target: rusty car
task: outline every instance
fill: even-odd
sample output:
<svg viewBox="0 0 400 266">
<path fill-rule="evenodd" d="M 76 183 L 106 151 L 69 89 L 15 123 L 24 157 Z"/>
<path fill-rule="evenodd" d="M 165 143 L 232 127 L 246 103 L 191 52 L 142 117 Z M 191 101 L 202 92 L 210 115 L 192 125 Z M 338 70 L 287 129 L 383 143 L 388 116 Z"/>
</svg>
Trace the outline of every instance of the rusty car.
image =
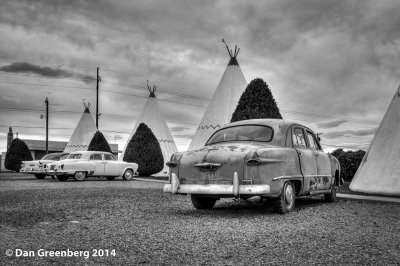
<svg viewBox="0 0 400 266">
<path fill-rule="evenodd" d="M 120 175 L 125 180 L 131 180 L 137 172 L 138 164 L 119 161 L 114 157 L 114 155 L 108 152 L 94 151 L 76 151 L 70 153 L 66 159 L 62 161 L 52 163 L 47 166 L 47 175 L 55 175 L 59 181 L 66 181 L 72 176 L 75 181 L 82 181 L 89 177 L 105 177 L 109 180 L 113 180 Z"/>
<path fill-rule="evenodd" d="M 334 156 L 324 152 L 319 141 L 319 137 L 309 128 L 301 124 L 278 119 L 251 119 L 227 124 L 213 133 L 203 148 L 173 154 L 167 164 L 170 168 L 169 181 L 162 190 L 167 193 L 189 195 L 195 208 L 200 209 L 212 209 L 219 198 L 235 198 L 248 199 L 255 196 L 272 203 L 274 210 L 279 213 L 287 213 L 293 210 L 296 198 L 301 196 L 322 195 L 327 202 L 336 202 L 336 187 L 342 184 L 342 180 L 340 176 L 340 164 Z"/>
</svg>

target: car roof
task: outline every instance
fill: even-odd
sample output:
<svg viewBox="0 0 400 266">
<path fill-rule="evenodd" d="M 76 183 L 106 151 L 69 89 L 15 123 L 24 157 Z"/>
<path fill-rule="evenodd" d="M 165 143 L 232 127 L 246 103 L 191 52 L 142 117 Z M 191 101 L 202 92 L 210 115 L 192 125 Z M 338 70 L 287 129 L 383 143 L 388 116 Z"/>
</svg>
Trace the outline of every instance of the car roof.
<svg viewBox="0 0 400 266">
<path fill-rule="evenodd" d="M 235 122 L 229 123 L 222 127 L 223 128 L 234 126 L 243 125 L 262 125 L 269 126 L 275 129 L 278 128 L 287 128 L 293 125 L 299 125 L 308 128 L 308 127 L 296 122 L 288 120 L 280 119 L 251 119 L 247 120 L 243 120 Z"/>
</svg>

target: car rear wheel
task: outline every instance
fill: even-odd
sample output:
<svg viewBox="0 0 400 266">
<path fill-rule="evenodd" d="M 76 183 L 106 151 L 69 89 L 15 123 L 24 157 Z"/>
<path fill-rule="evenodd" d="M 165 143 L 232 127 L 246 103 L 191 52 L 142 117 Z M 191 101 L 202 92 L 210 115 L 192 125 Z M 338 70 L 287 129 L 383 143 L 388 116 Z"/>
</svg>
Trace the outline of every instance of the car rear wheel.
<svg viewBox="0 0 400 266">
<path fill-rule="evenodd" d="M 293 210 L 295 205 L 295 193 L 293 188 L 293 184 L 289 181 L 284 184 L 281 195 L 277 198 L 273 200 L 273 206 L 276 212 L 283 214 L 285 214 Z"/>
<path fill-rule="evenodd" d="M 112 176 L 108 176 L 106 177 L 108 181 L 109 179 L 111 181 L 115 179 L 116 178 Z"/>
<path fill-rule="evenodd" d="M 336 192 L 336 188 L 335 186 L 331 188 L 331 192 L 328 194 L 324 194 L 324 198 L 326 202 L 334 203 L 337 202 Z"/>
<path fill-rule="evenodd" d="M 124 172 L 123 177 L 123 179 L 128 181 L 132 179 L 133 177 L 133 171 L 129 169 L 128 169 Z"/>
<path fill-rule="evenodd" d="M 56 176 L 59 181 L 67 181 L 69 177 L 65 175 L 58 175 Z"/>
<path fill-rule="evenodd" d="M 44 179 L 46 175 L 44 174 L 34 174 L 37 179 Z"/>
<path fill-rule="evenodd" d="M 86 177 L 86 172 L 82 171 L 78 171 L 76 172 L 75 172 L 74 176 L 74 180 L 77 181 L 83 181 Z"/>
<path fill-rule="evenodd" d="M 195 208 L 200 210 L 203 209 L 212 209 L 214 206 L 216 202 L 216 199 L 214 198 L 200 197 L 193 195 L 191 195 L 191 201 Z"/>
</svg>

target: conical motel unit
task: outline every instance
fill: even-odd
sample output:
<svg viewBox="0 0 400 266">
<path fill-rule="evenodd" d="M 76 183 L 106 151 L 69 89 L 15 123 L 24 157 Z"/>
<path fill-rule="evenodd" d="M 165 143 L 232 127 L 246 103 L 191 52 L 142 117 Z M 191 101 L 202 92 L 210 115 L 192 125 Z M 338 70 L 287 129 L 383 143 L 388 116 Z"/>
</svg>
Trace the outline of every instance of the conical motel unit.
<svg viewBox="0 0 400 266">
<path fill-rule="evenodd" d="M 155 175 L 166 175 L 168 172 L 168 168 L 165 163 L 169 161 L 173 153 L 177 152 L 177 148 L 167 124 L 163 116 L 157 101 L 155 93 L 157 87 L 155 85 L 151 88 L 148 84 L 147 87 L 149 89 L 150 93 L 143 110 L 139 116 L 125 146 L 123 152 L 121 157 L 120 155 L 121 160 L 123 159 L 127 146 L 132 137 L 135 133 L 140 123 L 145 123 L 151 130 L 157 139 L 160 145 L 164 160 L 164 169 L 160 172 Z"/>
<path fill-rule="evenodd" d="M 351 190 L 360 192 L 387 195 L 400 195 L 400 168 L 399 164 L 400 160 L 400 86 L 399 86 L 383 119 L 371 143 L 369 148 L 362 161 L 350 185 Z"/>
<path fill-rule="evenodd" d="M 90 104 L 84 103 L 85 109 L 72 135 L 63 152 L 69 153 L 75 151 L 86 151 L 93 137 L 97 130 L 95 123 L 93 119 L 89 110 Z"/>
<path fill-rule="evenodd" d="M 219 128 L 230 122 L 233 113 L 237 105 L 241 95 L 244 91 L 247 85 L 245 78 L 238 63 L 237 58 L 240 48 L 238 50 L 236 45 L 235 47 L 235 51 L 229 50 L 229 49 L 224 40 L 223 40 L 230 56 L 230 60 L 226 68 L 209 105 L 206 110 L 189 147 L 189 151 L 203 147 L 212 134 Z"/>
</svg>

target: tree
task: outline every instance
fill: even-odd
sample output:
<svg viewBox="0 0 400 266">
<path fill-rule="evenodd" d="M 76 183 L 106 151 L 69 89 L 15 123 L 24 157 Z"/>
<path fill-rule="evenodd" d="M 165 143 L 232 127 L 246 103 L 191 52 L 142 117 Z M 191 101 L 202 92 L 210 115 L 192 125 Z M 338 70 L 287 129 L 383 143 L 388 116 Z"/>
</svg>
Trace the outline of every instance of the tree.
<svg viewBox="0 0 400 266">
<path fill-rule="evenodd" d="M 340 164 L 341 168 L 341 176 L 344 180 L 348 181 L 352 180 L 361 162 L 366 152 L 362 150 L 354 151 L 343 151 L 343 149 L 338 149 L 334 151 L 331 154 L 337 158 Z"/>
<path fill-rule="evenodd" d="M 243 93 L 234 112 L 232 116 L 231 122 L 250 119 L 265 118 L 282 119 L 279 109 L 273 96 L 267 84 L 260 78 L 256 78 L 250 82 Z"/>
<path fill-rule="evenodd" d="M 24 141 L 20 140 L 19 138 L 15 138 L 11 143 L 7 151 L 4 164 L 5 164 L 5 168 L 18 172 L 21 168 L 21 165 L 22 161 L 32 161 L 33 159 L 30 151 L 27 145 L 26 145 Z"/>
<path fill-rule="evenodd" d="M 88 151 L 101 151 L 108 152 L 112 153 L 111 149 L 107 141 L 102 133 L 98 130 L 94 135 L 88 147 Z"/>
<path fill-rule="evenodd" d="M 145 123 L 140 123 L 135 133 L 128 144 L 124 155 L 123 160 L 129 162 L 134 162 L 138 164 L 138 171 L 140 176 L 148 176 L 159 172 L 163 169 L 164 161 L 162 153 L 161 148 L 157 139 L 151 130 Z"/>
</svg>

